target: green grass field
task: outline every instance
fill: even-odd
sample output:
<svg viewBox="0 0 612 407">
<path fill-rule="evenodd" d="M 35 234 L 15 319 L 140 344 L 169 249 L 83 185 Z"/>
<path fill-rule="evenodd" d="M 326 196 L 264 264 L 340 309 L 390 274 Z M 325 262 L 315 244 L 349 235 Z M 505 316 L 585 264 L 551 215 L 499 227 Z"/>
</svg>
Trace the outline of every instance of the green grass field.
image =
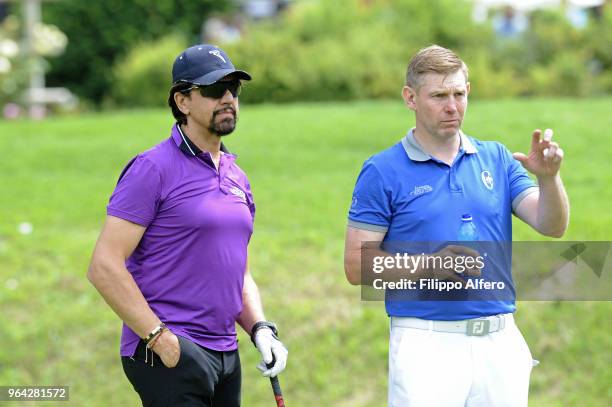
<svg viewBox="0 0 612 407">
<path fill-rule="evenodd" d="M 399 100 L 392 102 L 243 106 L 238 131 L 226 139 L 227 146 L 239 155 L 238 163 L 249 175 L 257 205 L 255 232 L 250 249 L 251 269 L 261 289 L 268 318 L 277 321 L 290 352 L 288 367 L 281 379 L 288 406 L 386 406 L 386 385 L 388 322 L 382 303 L 361 303 L 359 289 L 345 282 L 342 260 L 347 211 L 357 173 L 366 158 L 398 141 L 415 121 Z M 0 122 L 0 385 L 70 385 L 71 406 L 133 406 L 140 402 L 121 370 L 118 353 L 120 322 L 85 278 L 89 257 L 105 215 L 105 206 L 122 167 L 132 156 L 167 137 L 172 123 L 169 110 L 150 110 L 65 117 L 39 122 Z M 612 98 L 576 100 L 517 100 L 472 102 L 463 130 L 484 140 L 502 140 L 512 151 L 526 151 L 534 127 L 551 127 L 566 153 L 562 174 L 572 203 L 571 224 L 565 240 L 610 240 L 612 236 L 612 185 L 610 132 Z M 530 401 L 532 406 L 605 406 L 612 400 L 612 343 L 609 302 L 521 302 L 516 316 L 534 356 L 542 362 L 533 370 Z M 270 406 L 274 403 L 269 384 L 255 368 L 258 356 L 247 337 L 241 333 L 240 343 L 243 366 L 243 406 Z M 517 223 L 514 240 L 538 240 L 538 234 Z M 32 234 L 20 234 L 17 226 L 24 221 L 34 225 Z"/>
</svg>

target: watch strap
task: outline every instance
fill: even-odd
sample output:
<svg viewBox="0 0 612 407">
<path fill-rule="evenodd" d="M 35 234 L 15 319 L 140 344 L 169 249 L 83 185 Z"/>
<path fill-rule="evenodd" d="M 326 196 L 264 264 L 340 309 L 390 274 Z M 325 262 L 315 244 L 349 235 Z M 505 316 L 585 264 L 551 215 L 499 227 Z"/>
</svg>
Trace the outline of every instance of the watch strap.
<svg viewBox="0 0 612 407">
<path fill-rule="evenodd" d="M 274 339 L 278 339 L 278 331 L 276 326 L 273 322 L 265 321 L 258 321 L 252 326 L 251 331 L 251 340 L 255 346 L 255 336 L 258 330 L 262 329 L 263 328 L 268 328 L 272 331 Z"/>
</svg>

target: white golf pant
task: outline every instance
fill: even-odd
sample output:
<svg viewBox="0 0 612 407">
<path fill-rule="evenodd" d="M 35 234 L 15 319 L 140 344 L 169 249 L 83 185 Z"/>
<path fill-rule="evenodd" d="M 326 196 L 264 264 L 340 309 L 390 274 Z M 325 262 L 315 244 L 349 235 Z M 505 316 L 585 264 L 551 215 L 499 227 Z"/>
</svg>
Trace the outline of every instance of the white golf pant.
<svg viewBox="0 0 612 407">
<path fill-rule="evenodd" d="M 490 333 L 484 336 L 469 336 L 463 333 L 450 333 L 424 329 L 409 328 L 397 326 L 398 319 L 391 317 L 391 324 L 389 358 L 389 383 L 388 402 L 390 407 L 468 407 L 527 406 L 529 379 L 533 363 L 530 351 L 511 314 L 506 314 L 505 328 L 499 331 Z"/>
</svg>

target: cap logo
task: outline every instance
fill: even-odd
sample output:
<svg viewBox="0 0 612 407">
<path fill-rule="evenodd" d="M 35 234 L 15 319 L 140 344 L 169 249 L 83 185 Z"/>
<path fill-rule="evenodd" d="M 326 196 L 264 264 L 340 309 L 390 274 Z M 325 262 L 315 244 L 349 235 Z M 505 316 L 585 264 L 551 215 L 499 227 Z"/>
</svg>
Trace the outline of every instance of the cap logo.
<svg viewBox="0 0 612 407">
<path fill-rule="evenodd" d="M 224 63 L 228 63 L 227 62 L 223 56 L 221 54 L 219 50 L 210 50 L 209 53 L 210 54 L 215 56 L 222 60 Z"/>
</svg>

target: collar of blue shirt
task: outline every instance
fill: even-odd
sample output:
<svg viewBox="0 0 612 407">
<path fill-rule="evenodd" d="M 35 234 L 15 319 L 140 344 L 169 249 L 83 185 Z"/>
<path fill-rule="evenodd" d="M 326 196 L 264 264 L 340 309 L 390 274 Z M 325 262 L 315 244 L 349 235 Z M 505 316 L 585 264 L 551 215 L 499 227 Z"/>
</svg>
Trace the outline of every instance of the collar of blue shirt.
<svg viewBox="0 0 612 407">
<path fill-rule="evenodd" d="M 415 138 L 414 133 L 415 128 L 412 128 L 406 135 L 402 140 L 402 144 L 409 158 L 414 161 L 421 161 L 421 162 L 429 160 L 431 158 L 429 154 L 424 151 Z M 465 153 L 469 154 L 473 154 L 479 152 L 466 135 L 461 131 L 459 131 L 461 144 L 460 144 L 464 149 Z"/>
</svg>

